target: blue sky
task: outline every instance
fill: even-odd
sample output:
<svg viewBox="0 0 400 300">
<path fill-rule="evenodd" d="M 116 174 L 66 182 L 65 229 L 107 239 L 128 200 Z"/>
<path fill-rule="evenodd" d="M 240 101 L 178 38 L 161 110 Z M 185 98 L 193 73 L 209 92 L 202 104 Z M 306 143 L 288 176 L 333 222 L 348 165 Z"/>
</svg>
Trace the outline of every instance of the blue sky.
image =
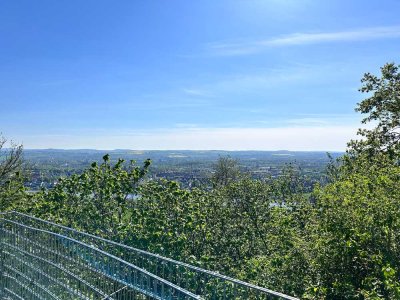
<svg viewBox="0 0 400 300">
<path fill-rule="evenodd" d="M 371 1 L 245 0 L 241 1 L 213 0 L 105 1 L 101 0 L 37 1 L 5 0 L 0 2 L 0 130 L 7 137 L 23 143 L 26 148 L 177 149 L 278 150 L 344 150 L 348 140 L 353 137 L 359 125 L 360 116 L 353 109 L 364 96 L 357 91 L 363 72 L 379 73 L 379 66 L 391 61 L 399 63 L 400 43 L 400 1 Z"/>
</svg>

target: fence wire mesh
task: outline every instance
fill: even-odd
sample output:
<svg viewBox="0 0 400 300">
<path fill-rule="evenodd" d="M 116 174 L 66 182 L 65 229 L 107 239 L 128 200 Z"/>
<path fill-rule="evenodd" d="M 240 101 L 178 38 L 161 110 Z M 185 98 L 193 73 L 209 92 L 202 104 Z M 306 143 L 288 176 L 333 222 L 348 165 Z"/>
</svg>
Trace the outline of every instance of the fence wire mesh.
<svg viewBox="0 0 400 300">
<path fill-rule="evenodd" d="M 0 214 L 0 299 L 112 299 L 119 300 L 142 299 L 282 299 L 295 300 L 296 298 L 250 284 L 213 272 L 151 253 L 81 232 L 18 212 Z"/>
</svg>

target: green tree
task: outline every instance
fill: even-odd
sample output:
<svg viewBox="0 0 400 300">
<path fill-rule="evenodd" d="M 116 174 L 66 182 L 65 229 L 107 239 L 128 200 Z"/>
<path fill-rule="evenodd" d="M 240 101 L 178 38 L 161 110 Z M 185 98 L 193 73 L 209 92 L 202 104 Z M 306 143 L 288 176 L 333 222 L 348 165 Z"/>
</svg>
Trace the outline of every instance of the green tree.
<svg viewBox="0 0 400 300">
<path fill-rule="evenodd" d="M 217 162 L 214 164 L 213 169 L 212 182 L 214 186 L 223 186 L 229 183 L 238 179 L 241 173 L 239 168 L 238 161 L 234 159 L 229 156 L 220 156 Z"/>
<path fill-rule="evenodd" d="M 189 190 L 181 189 L 177 182 L 163 179 L 159 181 L 150 181 L 146 182 L 140 186 L 139 191 L 140 196 L 133 207 L 131 216 L 129 221 L 132 230 L 127 243 L 157 253 L 196 264 L 199 264 L 206 259 L 207 248 L 211 234 L 207 219 L 210 217 L 207 213 L 208 204 L 211 200 L 209 193 L 195 188 Z"/>
<path fill-rule="evenodd" d="M 359 91 L 369 94 L 369 97 L 360 102 L 355 110 L 367 115 L 361 122 L 365 124 L 371 122 L 376 126 L 372 129 L 360 129 L 358 133 L 363 139 L 349 142 L 350 151 L 356 154 L 365 153 L 371 156 L 381 153 L 385 153 L 392 158 L 399 158 L 400 148 L 400 68 L 393 63 L 388 63 L 381 68 L 381 77 L 366 72 L 362 80 L 363 85 Z"/>
<path fill-rule="evenodd" d="M 150 160 L 146 160 L 142 168 L 136 166 L 134 161 L 130 161 L 130 165 L 126 166 L 124 160 L 120 159 L 116 164 L 111 165 L 108 154 L 103 157 L 103 162 L 99 165 L 95 162 L 81 174 L 75 174 L 68 178 L 60 178 L 55 187 L 49 190 L 45 189 L 36 194 L 33 201 L 23 209 L 36 215 L 82 230 L 103 236 L 109 237 L 115 235 L 116 240 L 123 234 L 127 226 L 123 219 L 128 217 L 129 211 L 134 204 L 134 200 L 137 195 L 137 191 L 138 185 L 145 175 L 150 164 Z"/>
<path fill-rule="evenodd" d="M 328 185 L 315 189 L 314 194 L 316 202 L 311 221 L 307 226 L 307 237 L 312 243 L 308 250 L 311 255 L 312 283 L 304 294 L 311 298 L 336 299 L 400 299 L 400 267 L 399 262 L 400 254 L 398 244 L 400 228 L 399 218 L 400 212 L 400 168 L 398 167 L 400 134 L 400 78 L 399 67 L 391 63 L 381 67 L 381 78 L 367 72 L 362 80 L 363 85 L 360 91 L 370 96 L 358 104 L 356 110 L 367 115 L 362 122 L 372 124 L 372 128 L 359 130 L 360 140 L 350 142 L 347 153 L 339 161 L 339 166 L 331 165 L 331 180 Z"/>
<path fill-rule="evenodd" d="M 317 200 L 313 215 L 313 221 L 308 224 L 308 237 L 311 241 L 313 257 L 311 266 L 314 270 L 314 287 L 320 296 L 329 299 L 392 299 L 396 299 L 394 290 L 399 287 L 392 284 L 400 281 L 400 251 L 398 245 L 400 234 L 400 187 L 398 183 L 400 178 L 400 168 L 392 165 L 371 165 L 370 161 L 365 159 L 364 161 L 358 160 L 358 169 L 350 173 L 325 187 L 316 189 L 315 196 Z M 394 271 L 385 274 L 386 267 Z"/>
</svg>

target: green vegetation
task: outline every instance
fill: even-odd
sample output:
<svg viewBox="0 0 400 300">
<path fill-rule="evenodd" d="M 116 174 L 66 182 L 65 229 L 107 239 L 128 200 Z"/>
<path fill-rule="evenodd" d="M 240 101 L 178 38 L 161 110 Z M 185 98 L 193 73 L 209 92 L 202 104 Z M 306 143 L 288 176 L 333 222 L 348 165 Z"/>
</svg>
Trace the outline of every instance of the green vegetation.
<svg viewBox="0 0 400 300">
<path fill-rule="evenodd" d="M 296 168 L 288 166 L 281 176 L 259 179 L 239 173 L 236 162 L 230 158 L 221 158 L 215 168 L 213 189 L 201 188 L 184 189 L 176 182 L 163 179 L 150 181 L 145 176 L 150 164 L 148 159 L 141 168 L 130 162 L 127 166 L 122 159 L 113 164 L 106 155 L 101 164 L 94 163 L 80 174 L 60 179 L 55 187 L 24 196 L 18 201 L 4 192 L 10 185 L 11 180 L 1 181 L 2 209 L 16 209 L 130 245 L 211 269 L 263 286 L 307 299 L 400 299 L 400 154 L 399 137 L 400 115 L 400 75 L 398 67 L 389 63 L 382 68 L 381 78 L 366 73 L 361 91 L 369 93 L 369 97 L 358 105 L 357 110 L 368 115 L 363 122 L 376 121 L 376 128 L 359 131 L 363 139 L 349 142 L 347 154 L 328 165 L 328 179 L 318 184 L 310 184 L 310 180 Z M 14 187 L 22 193 L 23 189 L 17 180 L 12 180 Z"/>
<path fill-rule="evenodd" d="M 229 156 L 225 156 L 227 157 L 220 157 L 217 162 L 214 166 L 214 172 L 212 176 L 212 182 L 214 187 L 217 186 L 223 186 L 228 184 L 231 182 L 235 181 L 239 178 L 240 174 L 240 170 L 239 168 L 238 161 L 234 159 L 233 159 Z"/>
</svg>

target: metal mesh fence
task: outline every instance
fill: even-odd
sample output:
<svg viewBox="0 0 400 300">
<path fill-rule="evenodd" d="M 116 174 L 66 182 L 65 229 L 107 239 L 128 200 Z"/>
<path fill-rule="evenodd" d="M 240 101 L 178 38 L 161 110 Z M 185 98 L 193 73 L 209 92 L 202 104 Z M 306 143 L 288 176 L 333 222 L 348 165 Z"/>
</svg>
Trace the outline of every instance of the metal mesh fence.
<svg viewBox="0 0 400 300">
<path fill-rule="evenodd" d="M 16 212 L 10 212 L 0 216 L 0 298 L 7 299 L 114 299 L 118 300 L 143 299 L 288 299 L 293 300 L 298 298 L 292 297 L 187 264 L 101 238 L 46 221 Z"/>
</svg>

